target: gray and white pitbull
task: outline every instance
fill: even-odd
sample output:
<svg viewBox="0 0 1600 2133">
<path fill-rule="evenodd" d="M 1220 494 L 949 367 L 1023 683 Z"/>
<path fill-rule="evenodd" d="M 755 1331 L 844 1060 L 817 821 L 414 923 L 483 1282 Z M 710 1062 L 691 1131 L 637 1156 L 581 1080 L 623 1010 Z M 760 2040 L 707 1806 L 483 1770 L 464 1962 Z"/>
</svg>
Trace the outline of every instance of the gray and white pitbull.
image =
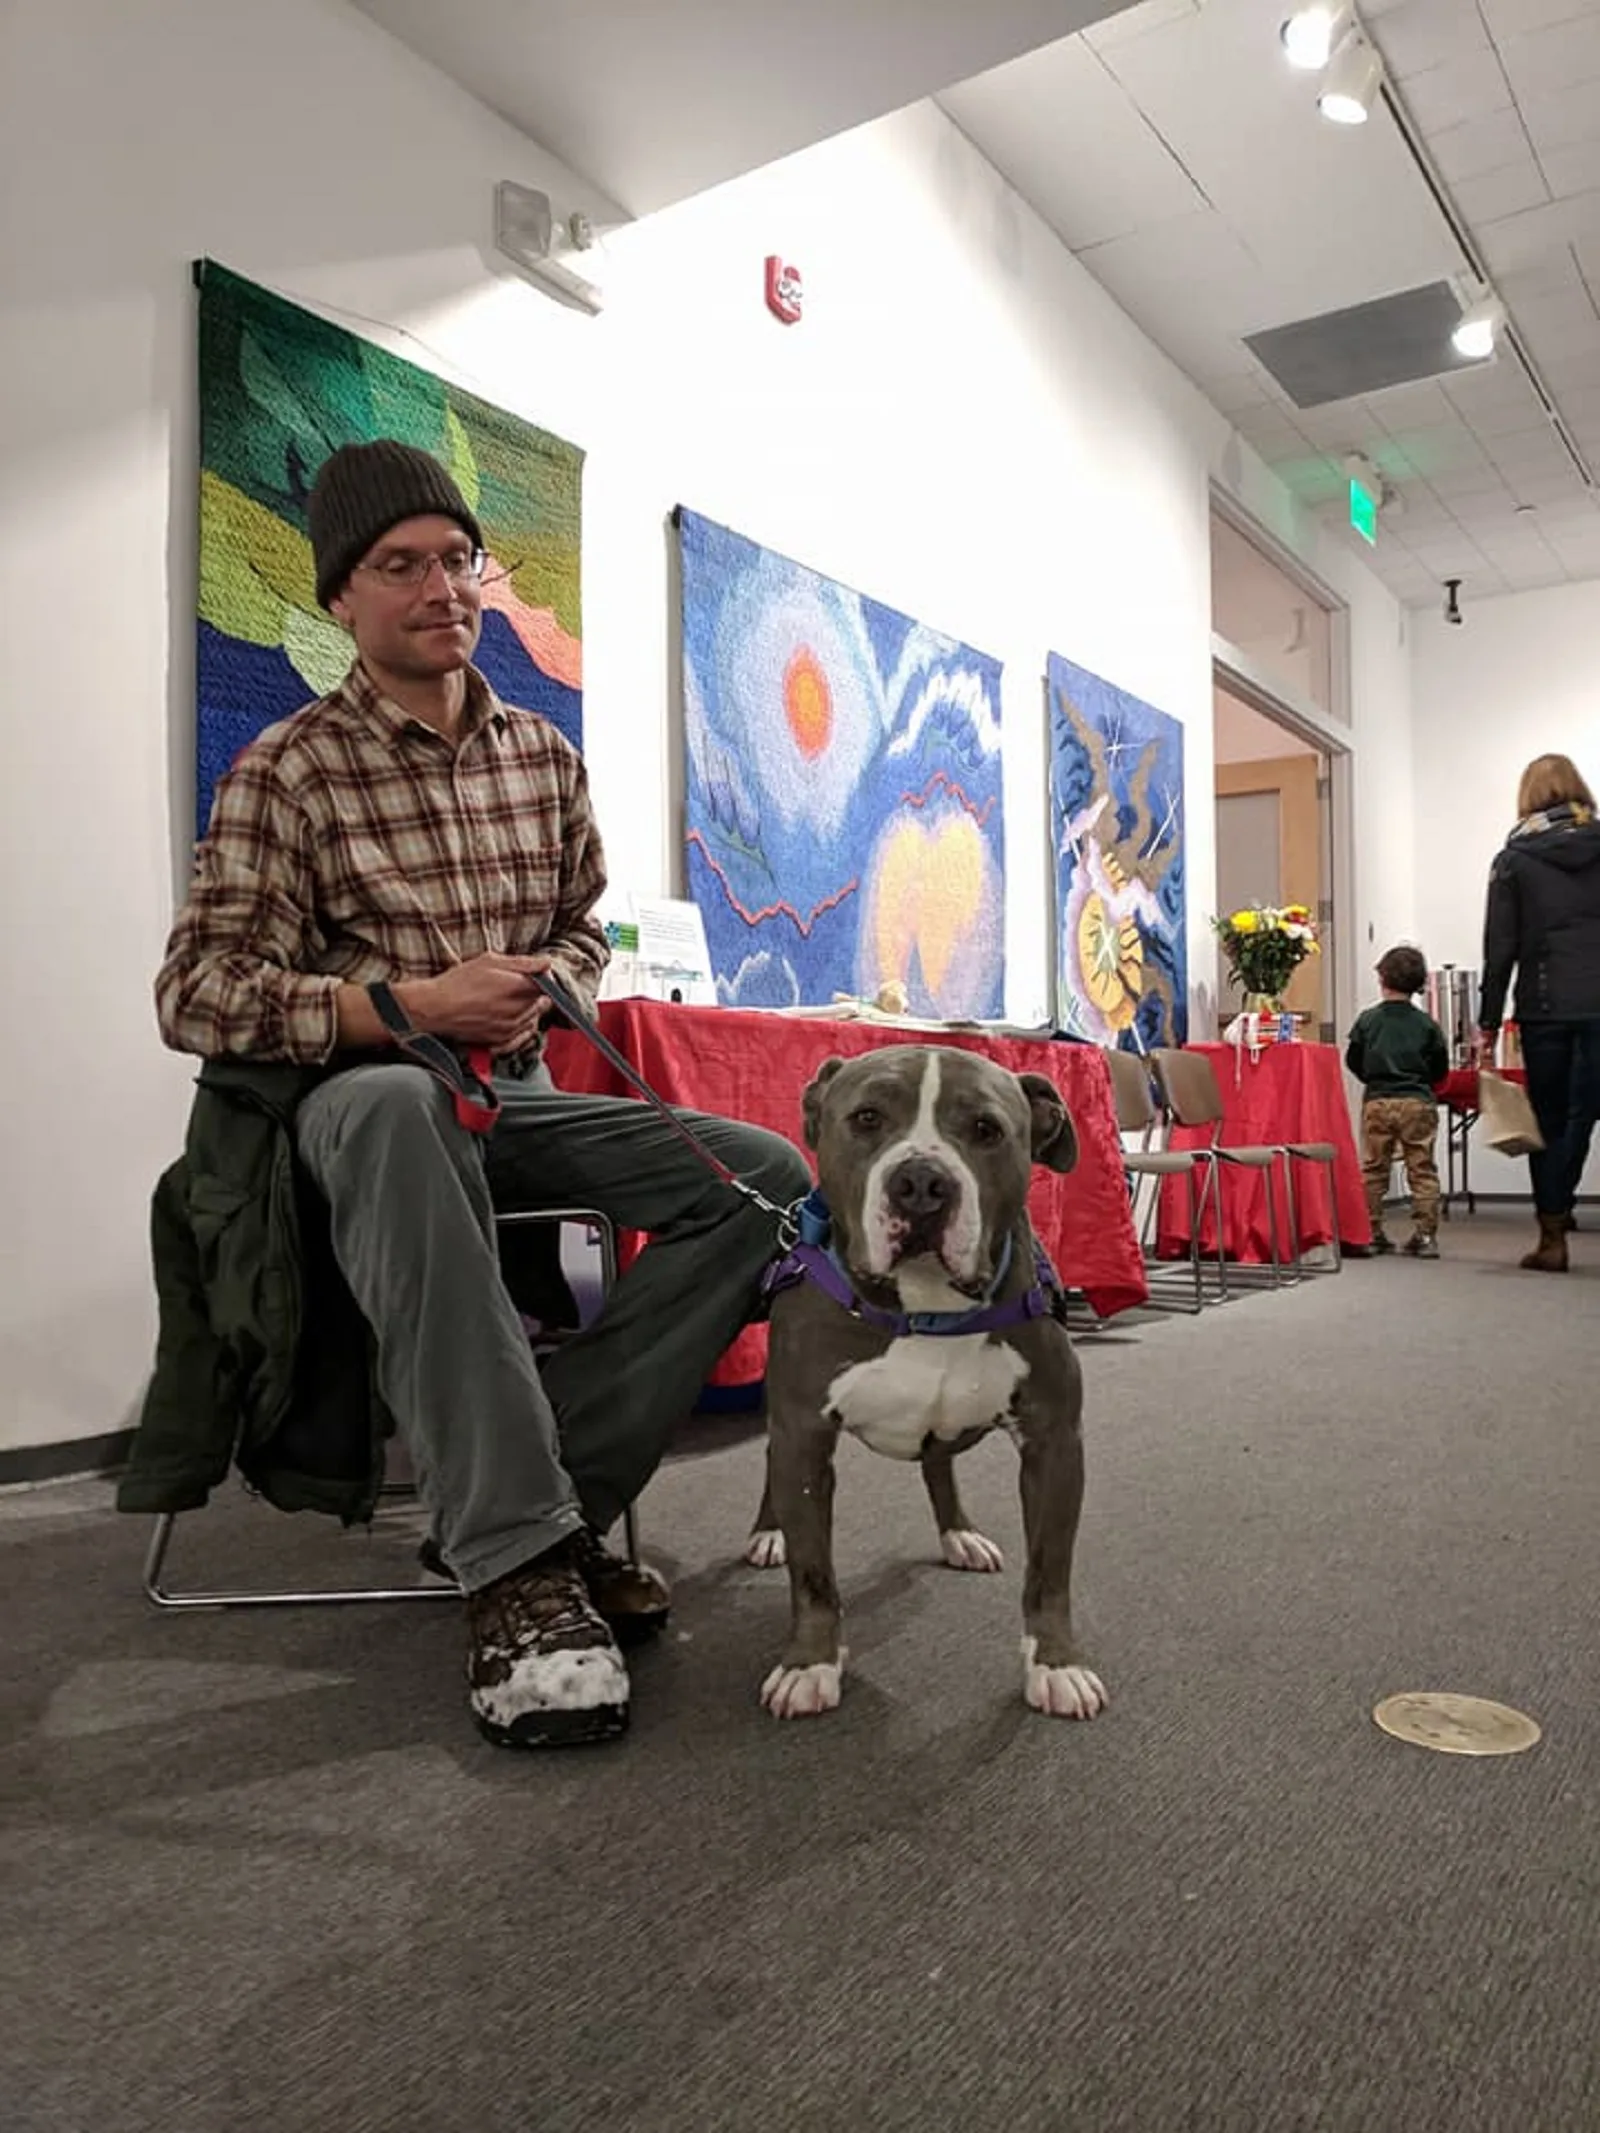
<svg viewBox="0 0 1600 2133">
<path fill-rule="evenodd" d="M 763 1706 L 780 1718 L 817 1715 L 838 1705 L 846 1656 L 831 1551 L 835 1445 L 842 1429 L 885 1456 L 920 1461 L 948 1563 L 964 1569 L 1000 1569 L 1000 1551 L 971 1528 L 957 1493 L 952 1459 L 997 1426 L 1017 1443 L 1027 1560 L 1023 1600 L 1023 1688 L 1028 1705 L 1054 1716 L 1093 1718 L 1108 1701 L 1101 1681 L 1082 1661 L 1070 1623 L 1070 1569 L 1082 1498 L 1081 1373 L 1064 1324 L 1050 1311 L 991 1330 L 962 1331 L 964 1318 L 1025 1296 L 1036 1282 L 1034 1237 L 1025 1207 L 1033 1162 L 1066 1173 L 1077 1161 L 1076 1133 L 1059 1092 L 1041 1075 L 1016 1076 L 980 1055 L 952 1047 L 892 1046 L 849 1061 L 825 1060 L 804 1095 L 804 1138 L 817 1155 L 820 1191 L 831 1219 L 831 1282 L 854 1293 L 843 1303 L 812 1278 L 796 1279 L 773 1294 L 768 1372 L 768 1488 L 746 1559 L 788 1563 L 792 1608 L 789 1644 L 761 1688 Z M 949 1330 L 922 1330 L 924 1313 Z"/>
</svg>

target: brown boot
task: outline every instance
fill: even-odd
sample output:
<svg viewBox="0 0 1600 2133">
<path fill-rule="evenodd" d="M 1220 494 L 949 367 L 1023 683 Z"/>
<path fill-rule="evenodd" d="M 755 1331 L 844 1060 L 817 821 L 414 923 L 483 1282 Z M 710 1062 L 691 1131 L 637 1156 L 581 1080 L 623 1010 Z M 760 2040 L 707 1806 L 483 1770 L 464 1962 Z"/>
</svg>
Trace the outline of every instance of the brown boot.
<svg viewBox="0 0 1600 2133">
<path fill-rule="evenodd" d="M 1548 1272 L 1564 1272 L 1568 1270 L 1568 1251 L 1566 1239 L 1566 1218 L 1560 1214 L 1555 1215 L 1540 1213 L 1538 1217 L 1540 1236 L 1539 1246 L 1521 1259 L 1520 1266 L 1526 1270 Z"/>
</svg>

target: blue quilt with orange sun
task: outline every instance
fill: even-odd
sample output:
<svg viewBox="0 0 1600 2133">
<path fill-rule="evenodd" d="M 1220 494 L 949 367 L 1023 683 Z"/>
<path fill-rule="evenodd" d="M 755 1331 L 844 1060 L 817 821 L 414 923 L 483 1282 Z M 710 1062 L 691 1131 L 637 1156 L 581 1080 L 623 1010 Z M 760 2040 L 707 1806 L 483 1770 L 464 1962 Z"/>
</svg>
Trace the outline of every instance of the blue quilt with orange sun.
<svg viewBox="0 0 1600 2133">
<path fill-rule="evenodd" d="M 911 1014 L 937 1019 L 992 1018 L 1004 1013 L 1004 889 L 999 662 L 707 520 L 680 510 L 688 890 L 703 915 L 720 1001 L 747 1008 L 828 1004 L 837 993 L 870 998 L 891 979 L 905 985 Z"/>
</svg>

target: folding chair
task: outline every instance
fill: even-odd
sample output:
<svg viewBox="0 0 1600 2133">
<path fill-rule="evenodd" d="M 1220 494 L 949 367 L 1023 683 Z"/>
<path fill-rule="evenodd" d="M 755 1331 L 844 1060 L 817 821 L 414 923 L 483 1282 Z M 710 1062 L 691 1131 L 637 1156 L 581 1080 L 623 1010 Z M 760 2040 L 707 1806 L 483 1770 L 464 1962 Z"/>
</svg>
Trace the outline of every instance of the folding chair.
<svg viewBox="0 0 1600 2133">
<path fill-rule="evenodd" d="M 1190 1246 L 1189 1255 L 1193 1302 L 1186 1307 L 1198 1315 L 1206 1303 L 1200 1238 L 1207 1183 L 1196 1184 L 1202 1169 L 1213 1187 L 1217 1180 L 1217 1165 L 1206 1162 L 1201 1151 L 1151 1147 L 1151 1142 L 1159 1121 L 1147 1062 L 1135 1054 L 1109 1047 L 1104 1052 L 1111 1078 L 1120 1135 L 1139 1134 L 1138 1148 L 1122 1147 L 1122 1162 L 1131 1197 L 1137 1206 L 1139 1179 L 1156 1180 L 1156 1190 L 1149 1195 L 1141 1232 L 1146 1267 L 1151 1277 L 1151 1303 L 1154 1308 L 1168 1308 L 1165 1296 L 1157 1293 L 1156 1286 L 1172 1269 L 1153 1255 L 1144 1234 L 1159 1217 L 1160 1182 L 1169 1177 L 1183 1177 L 1187 1186 Z M 1225 1261 L 1219 1252 L 1217 1301 L 1227 1301 Z M 1215 1211 L 1220 1235 L 1222 1214 L 1219 1195 Z"/>
<path fill-rule="evenodd" d="M 1290 1158 L 1284 1145 L 1221 1145 L 1220 1136 L 1224 1112 L 1223 1098 L 1210 1061 L 1203 1053 L 1159 1047 L 1150 1056 L 1165 1108 L 1174 1122 L 1189 1128 L 1211 1128 L 1210 1139 L 1194 1152 L 1211 1164 L 1218 1216 L 1217 1243 L 1219 1261 L 1225 1256 L 1226 1242 L 1222 1220 L 1219 1165 L 1261 1174 L 1266 1195 L 1272 1287 L 1278 1287 L 1286 1275 L 1271 1175 L 1281 1161 L 1287 1215 L 1293 1250 L 1293 1279 L 1299 1279 L 1301 1270 Z"/>
<path fill-rule="evenodd" d="M 162 1581 L 178 1513 L 158 1514 L 143 1568 L 142 1590 L 154 1606 L 167 1610 L 234 1609 L 308 1605 L 342 1605 L 386 1601 L 460 1599 L 460 1590 L 452 1580 L 433 1578 L 410 1585 L 308 1590 L 173 1590 Z M 581 1207 L 498 1214 L 495 1221 L 504 1253 L 506 1235 L 537 1224 L 583 1227 L 599 1253 L 601 1298 L 610 1292 L 617 1275 L 616 1234 L 610 1218 L 597 1210 Z M 632 1506 L 624 1515 L 625 1540 L 630 1561 L 638 1558 L 637 1524 Z M 379 1493 L 385 1498 L 410 1497 L 416 1493 L 410 1483 L 385 1483 Z M 556 1345 L 556 1339 L 531 1335 L 536 1351 Z"/>
</svg>

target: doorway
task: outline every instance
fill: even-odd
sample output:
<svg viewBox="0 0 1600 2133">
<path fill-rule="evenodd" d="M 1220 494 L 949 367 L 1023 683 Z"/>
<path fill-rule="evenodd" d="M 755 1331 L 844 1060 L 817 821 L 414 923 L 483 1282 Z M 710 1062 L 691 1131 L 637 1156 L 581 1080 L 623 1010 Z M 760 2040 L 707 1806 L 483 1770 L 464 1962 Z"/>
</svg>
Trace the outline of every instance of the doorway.
<svg viewBox="0 0 1600 2133">
<path fill-rule="evenodd" d="M 1329 1042 L 1335 1023 L 1333 912 L 1332 762 L 1325 745 L 1298 730 L 1285 713 L 1246 697 L 1218 668 L 1214 673 L 1214 790 L 1217 866 L 1217 910 L 1223 913 L 1251 905 L 1303 904 L 1316 915 L 1323 953 L 1308 958 L 1295 973 L 1284 995 L 1289 1009 L 1306 1016 L 1317 1037 Z M 1237 1003 L 1225 1000 L 1223 1019 L 1227 1020 Z"/>
</svg>

